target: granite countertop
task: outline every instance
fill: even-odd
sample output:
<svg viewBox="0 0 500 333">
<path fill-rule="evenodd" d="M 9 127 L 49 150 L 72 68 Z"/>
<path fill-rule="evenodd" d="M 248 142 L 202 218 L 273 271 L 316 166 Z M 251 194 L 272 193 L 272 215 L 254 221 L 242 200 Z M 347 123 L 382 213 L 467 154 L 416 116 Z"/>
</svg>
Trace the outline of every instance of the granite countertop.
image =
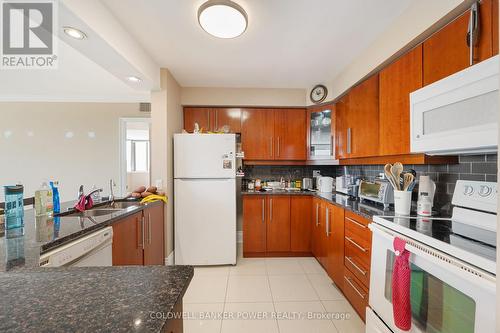
<svg viewBox="0 0 500 333">
<path fill-rule="evenodd" d="M 394 216 L 395 214 L 393 206 L 384 209 L 383 205 L 374 203 L 362 202 L 358 199 L 354 199 L 345 194 L 337 193 L 324 193 L 312 191 L 294 191 L 276 190 L 263 192 L 251 190 L 241 190 L 242 195 L 299 195 L 303 196 L 306 195 L 311 196 L 325 200 L 332 204 L 339 206 L 347 210 L 351 211 L 368 219 L 372 219 L 375 215 L 386 216 Z"/>
<path fill-rule="evenodd" d="M 85 235 L 108 226 L 121 219 L 129 215 L 139 212 L 149 205 L 163 204 L 161 201 L 153 202 L 142 206 L 138 201 L 126 201 L 125 208 L 113 212 L 102 216 L 95 216 L 91 218 L 74 216 L 59 216 L 48 218 L 46 216 L 36 217 L 34 209 L 24 211 L 24 228 L 20 228 L 8 230 L 4 230 L 0 232 L 0 272 L 9 271 L 19 269 L 31 269 L 39 266 L 39 259 L 40 255 L 56 247 L 60 246 Z M 61 212 L 65 212 L 74 205 L 74 202 L 66 202 L 61 204 Z M 104 202 L 95 206 L 105 205 L 108 203 Z M 118 199 L 117 202 L 123 202 Z"/>
<path fill-rule="evenodd" d="M 41 268 L 27 272 L 23 270 L 0 274 L 0 303 L 2 310 L 0 314 L 0 332 L 161 332 L 172 315 L 173 308 L 182 298 L 194 273 L 192 266 L 123 266 L 119 267 L 91 267 Z"/>
</svg>

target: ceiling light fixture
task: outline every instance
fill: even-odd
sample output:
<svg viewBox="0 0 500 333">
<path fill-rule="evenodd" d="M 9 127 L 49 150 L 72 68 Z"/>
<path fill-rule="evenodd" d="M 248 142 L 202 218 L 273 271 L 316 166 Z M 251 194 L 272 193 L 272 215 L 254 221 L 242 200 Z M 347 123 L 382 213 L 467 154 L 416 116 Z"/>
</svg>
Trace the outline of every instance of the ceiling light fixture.
<svg viewBox="0 0 500 333">
<path fill-rule="evenodd" d="M 72 27 L 66 26 L 67 27 L 63 27 L 63 30 L 66 35 L 75 39 L 82 40 L 87 38 L 87 35 L 82 31 L 78 29 Z"/>
<path fill-rule="evenodd" d="M 136 76 L 130 76 L 126 78 L 128 79 L 127 80 L 134 83 L 138 83 L 142 81 L 142 79 Z"/>
<path fill-rule="evenodd" d="M 201 27 L 208 33 L 216 37 L 226 39 L 238 37 L 246 31 L 248 23 L 248 17 L 244 9 L 233 1 L 227 0 L 209 0 L 200 7 L 198 11 L 198 20 Z"/>
</svg>

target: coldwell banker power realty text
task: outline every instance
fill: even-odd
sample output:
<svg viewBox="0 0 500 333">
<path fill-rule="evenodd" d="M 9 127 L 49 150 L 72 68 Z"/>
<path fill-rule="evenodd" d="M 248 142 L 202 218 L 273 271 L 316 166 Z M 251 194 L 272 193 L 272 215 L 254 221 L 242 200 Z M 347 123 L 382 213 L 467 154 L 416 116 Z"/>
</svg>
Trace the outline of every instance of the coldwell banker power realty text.
<svg viewBox="0 0 500 333">
<path fill-rule="evenodd" d="M 56 26 L 57 14 L 57 1 L 43 0 L 45 1 L 30 1 L 0 0 L 1 34 L 1 59 L 0 68 L 5 69 L 52 69 L 57 68 L 57 63 L 56 44 L 57 40 L 54 36 Z"/>
</svg>

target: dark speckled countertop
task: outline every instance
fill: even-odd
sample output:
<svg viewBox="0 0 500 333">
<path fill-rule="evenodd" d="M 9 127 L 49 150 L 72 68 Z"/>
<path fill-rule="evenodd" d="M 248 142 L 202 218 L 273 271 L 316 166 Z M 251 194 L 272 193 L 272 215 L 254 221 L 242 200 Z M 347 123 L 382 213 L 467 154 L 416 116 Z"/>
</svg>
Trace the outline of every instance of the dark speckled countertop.
<svg viewBox="0 0 500 333">
<path fill-rule="evenodd" d="M 146 205 L 142 205 L 137 201 L 124 201 L 120 200 L 119 202 L 125 202 L 125 207 L 110 214 L 88 218 L 89 217 L 82 218 L 75 216 L 64 216 L 49 218 L 45 216 L 39 217 L 35 216 L 34 209 L 24 211 L 24 228 L 5 230 L 0 232 L 0 272 L 18 269 L 29 269 L 38 267 L 39 259 L 40 255 L 54 248 L 65 244 L 80 237 L 108 226 L 120 219 L 143 210 L 148 205 L 155 205 L 162 204 L 161 200 Z M 61 212 L 65 212 L 74 205 L 74 202 L 61 203 Z M 102 203 L 95 206 L 106 206 L 106 203 Z"/>
<path fill-rule="evenodd" d="M 249 191 L 247 190 L 240 192 L 244 195 L 307 195 L 319 198 L 351 211 L 371 220 L 373 216 L 379 215 L 394 216 L 394 210 L 393 205 L 386 209 L 380 204 L 365 202 L 361 202 L 357 199 L 353 199 L 346 195 L 339 193 L 326 193 L 306 191 L 291 191 L 277 190 L 261 192 L 259 191 Z"/>
<path fill-rule="evenodd" d="M 0 332 L 162 332 L 168 319 L 172 316 L 174 306 L 181 300 L 193 275 L 193 266 L 123 266 L 121 267 L 92 267 L 42 268 L 30 272 L 23 270 L 0 274 Z"/>
</svg>

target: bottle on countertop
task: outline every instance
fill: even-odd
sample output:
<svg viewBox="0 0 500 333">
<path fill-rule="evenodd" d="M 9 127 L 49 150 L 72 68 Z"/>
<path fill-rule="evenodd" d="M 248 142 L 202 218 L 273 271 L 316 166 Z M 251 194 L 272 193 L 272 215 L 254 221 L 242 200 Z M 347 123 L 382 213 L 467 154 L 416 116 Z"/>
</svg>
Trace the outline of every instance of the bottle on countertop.
<svg viewBox="0 0 500 333">
<path fill-rule="evenodd" d="M 261 181 L 258 177 L 255 181 L 255 190 L 258 191 L 261 189 Z"/>
<path fill-rule="evenodd" d="M 59 194 L 58 187 L 59 186 L 58 181 L 52 181 L 49 183 L 52 190 L 53 200 L 53 212 L 57 214 L 58 213 L 60 213 L 60 198 Z"/>
<path fill-rule="evenodd" d="M 14 186 L 4 186 L 5 196 L 5 208 L 4 215 L 0 214 L 0 219 L 4 218 L 5 228 L 7 230 L 16 228 L 24 226 L 24 214 L 23 199 L 24 187 L 19 183 Z"/>
<path fill-rule="evenodd" d="M 432 202 L 428 193 L 426 192 L 421 192 L 417 204 L 417 215 L 424 216 L 431 216 L 432 214 Z"/>
<path fill-rule="evenodd" d="M 53 216 L 53 196 L 52 191 L 48 186 L 46 181 L 44 181 L 39 189 L 35 193 L 35 209 L 36 215 L 44 215 Z"/>
</svg>

